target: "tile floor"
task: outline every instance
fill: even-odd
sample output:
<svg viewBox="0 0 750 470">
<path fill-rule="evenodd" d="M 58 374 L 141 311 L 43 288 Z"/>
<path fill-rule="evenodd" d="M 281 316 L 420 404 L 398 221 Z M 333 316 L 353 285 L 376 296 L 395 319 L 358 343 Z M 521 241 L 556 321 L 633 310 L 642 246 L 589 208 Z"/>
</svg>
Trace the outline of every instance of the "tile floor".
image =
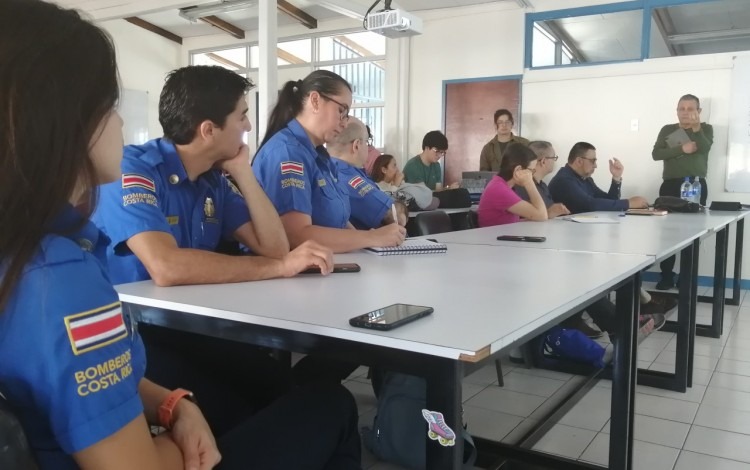
<svg viewBox="0 0 750 470">
<path fill-rule="evenodd" d="M 750 296 L 743 290 L 741 306 L 726 306 L 724 335 L 719 339 L 696 337 L 694 386 L 684 394 L 641 386 L 637 386 L 635 427 L 634 470 L 750 470 Z M 465 378 L 463 386 L 463 400 L 470 433 L 497 440 L 511 440 L 534 424 L 545 404 L 566 393 L 566 384 L 572 385 L 573 377 L 563 373 L 523 368 L 504 360 L 504 387 L 497 386 L 494 366 L 489 366 Z M 608 454 L 611 382 L 601 381 L 536 444 L 536 449 L 606 466 Z M 675 339 L 672 333 L 656 332 L 640 344 L 638 358 L 640 367 L 672 372 L 674 363 Z M 360 426 L 372 425 L 376 402 L 364 368 L 359 368 L 344 385 L 354 394 L 359 406 Z M 373 470 L 398 470 L 399 467 L 377 461 L 372 455 L 363 451 L 363 468 Z M 698 323 L 710 323 L 710 304 L 698 304 Z M 711 294 L 711 288 L 699 288 L 699 294 Z"/>
</svg>

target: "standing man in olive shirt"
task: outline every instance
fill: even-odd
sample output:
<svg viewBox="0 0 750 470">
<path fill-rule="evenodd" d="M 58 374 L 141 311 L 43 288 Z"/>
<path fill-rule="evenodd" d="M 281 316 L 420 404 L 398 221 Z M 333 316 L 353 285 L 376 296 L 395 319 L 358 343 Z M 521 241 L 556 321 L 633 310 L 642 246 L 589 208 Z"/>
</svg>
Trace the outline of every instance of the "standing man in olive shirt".
<svg viewBox="0 0 750 470">
<path fill-rule="evenodd" d="M 679 99 L 677 109 L 678 123 L 664 126 L 661 130 L 653 147 L 652 156 L 655 161 L 663 161 L 664 165 L 663 176 L 663 182 L 659 191 L 660 196 L 680 196 L 680 188 L 685 178 L 689 176 L 691 182 L 698 176 L 701 184 L 701 205 L 705 205 L 708 192 L 706 180 L 708 164 L 708 155 L 713 143 L 713 129 L 711 125 L 701 122 L 700 117 L 701 110 L 699 98 L 691 94 L 686 94 Z M 674 271 L 675 257 L 673 256 L 661 262 L 661 280 L 657 283 L 656 288 L 662 290 L 668 290 L 675 286 Z M 668 143 L 668 137 L 679 129 L 684 130 L 690 141 L 670 147 Z"/>
<path fill-rule="evenodd" d="M 512 129 L 514 125 L 514 120 L 510 111 L 506 109 L 499 109 L 494 114 L 494 123 L 496 127 L 497 134 L 483 147 L 480 156 L 480 171 L 489 171 L 498 172 L 505 149 L 512 143 L 520 143 L 528 146 L 529 142 L 527 139 L 517 136 L 512 133 Z"/>
</svg>

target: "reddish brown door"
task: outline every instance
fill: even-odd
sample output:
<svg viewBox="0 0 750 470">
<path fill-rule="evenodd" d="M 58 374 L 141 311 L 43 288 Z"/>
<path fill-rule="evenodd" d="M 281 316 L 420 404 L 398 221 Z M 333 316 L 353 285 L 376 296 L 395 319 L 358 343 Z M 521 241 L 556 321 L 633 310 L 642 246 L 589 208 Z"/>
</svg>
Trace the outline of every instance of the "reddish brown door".
<svg viewBox="0 0 750 470">
<path fill-rule="evenodd" d="M 514 117 L 515 122 L 514 133 L 518 135 L 517 129 L 520 121 L 520 79 L 505 79 L 501 80 L 473 81 L 449 83 L 445 84 L 445 133 L 449 142 L 449 150 L 445 160 L 445 179 L 447 183 L 459 182 L 463 171 L 479 171 L 479 160 L 481 149 L 496 133 L 493 121 L 493 115 L 496 110 L 504 108 L 510 110 Z"/>
</svg>

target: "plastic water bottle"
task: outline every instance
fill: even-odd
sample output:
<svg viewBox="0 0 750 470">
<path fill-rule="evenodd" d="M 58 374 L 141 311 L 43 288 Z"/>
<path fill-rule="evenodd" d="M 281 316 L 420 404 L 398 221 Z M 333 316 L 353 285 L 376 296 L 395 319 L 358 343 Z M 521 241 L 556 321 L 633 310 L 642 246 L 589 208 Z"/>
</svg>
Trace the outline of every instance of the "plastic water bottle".
<svg viewBox="0 0 750 470">
<path fill-rule="evenodd" d="M 687 201 L 691 201 L 692 193 L 692 185 L 689 177 L 685 177 L 683 182 L 680 188 L 680 198 Z"/>
<path fill-rule="evenodd" d="M 693 198 L 693 202 L 700 204 L 701 200 L 701 196 L 702 186 L 699 177 L 695 177 L 692 186 Z"/>
</svg>

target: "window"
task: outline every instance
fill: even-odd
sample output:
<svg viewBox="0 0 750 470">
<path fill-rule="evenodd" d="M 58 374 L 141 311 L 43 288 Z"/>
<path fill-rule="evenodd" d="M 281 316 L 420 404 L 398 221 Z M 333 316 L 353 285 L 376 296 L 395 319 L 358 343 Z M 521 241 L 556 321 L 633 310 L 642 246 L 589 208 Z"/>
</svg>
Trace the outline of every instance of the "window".
<svg viewBox="0 0 750 470">
<path fill-rule="evenodd" d="M 526 53 L 525 66 L 530 68 L 638 60 L 675 56 L 743 51 L 750 50 L 750 11 L 747 0 L 635 0 L 616 3 L 526 14 Z"/>
<path fill-rule="evenodd" d="M 285 71 L 284 75 L 293 75 L 298 71 L 301 79 L 312 69 L 323 69 L 333 71 L 347 80 L 353 88 L 353 102 L 351 114 L 360 119 L 370 127 L 374 140 L 373 145 L 381 149 L 384 144 L 384 133 L 383 120 L 385 101 L 385 57 L 386 41 L 383 36 L 369 32 L 339 32 L 303 38 L 280 39 L 277 49 L 277 65 Z M 258 44 L 250 44 L 238 48 L 195 52 L 191 54 L 191 65 L 219 65 L 242 74 L 257 71 L 260 61 Z"/>
</svg>

